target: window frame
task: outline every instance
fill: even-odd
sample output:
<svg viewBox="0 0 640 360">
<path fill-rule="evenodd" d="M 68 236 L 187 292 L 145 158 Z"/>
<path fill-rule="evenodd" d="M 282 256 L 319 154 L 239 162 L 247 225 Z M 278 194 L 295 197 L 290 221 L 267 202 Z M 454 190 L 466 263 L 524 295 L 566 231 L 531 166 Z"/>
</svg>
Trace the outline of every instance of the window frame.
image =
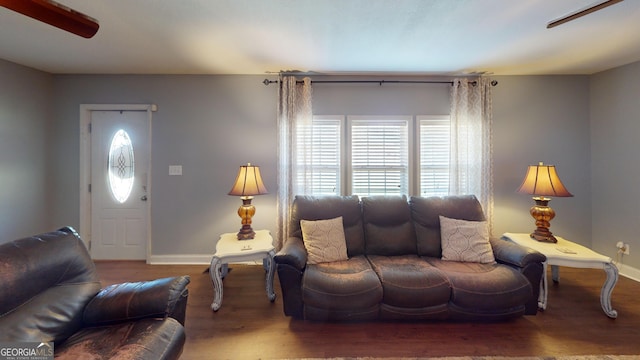
<svg viewBox="0 0 640 360">
<path fill-rule="evenodd" d="M 422 158 L 421 156 L 422 152 L 421 143 L 421 120 L 447 121 L 450 129 L 451 123 L 451 119 L 450 115 L 416 115 L 414 125 L 414 135 L 416 159 L 415 166 L 415 188 L 412 189 L 415 196 L 425 196 L 422 193 L 422 184 L 421 180 L 422 176 L 422 166 L 421 162 Z M 451 132 L 449 132 L 449 151 L 448 155 L 450 160 L 451 152 Z M 439 196 L 436 194 L 430 194 L 426 196 Z M 449 163 L 449 172 L 450 170 L 450 161 Z"/>
<path fill-rule="evenodd" d="M 354 121 L 405 121 L 407 125 L 407 165 L 408 179 L 407 196 L 422 196 L 421 191 L 421 120 L 441 120 L 450 122 L 450 115 L 373 115 L 369 116 L 365 115 L 314 115 L 312 122 L 325 120 L 340 121 L 339 148 L 339 177 L 338 181 L 340 189 L 336 194 L 344 196 L 353 194 L 353 183 L 352 179 L 353 175 L 352 162 L 352 126 Z"/>
<path fill-rule="evenodd" d="M 353 142 L 352 134 L 353 123 L 361 121 L 382 122 L 406 122 L 407 130 L 406 138 L 407 142 L 407 196 L 411 196 L 410 195 L 414 186 L 415 177 L 414 172 L 413 159 L 414 155 L 411 150 L 414 145 L 414 141 L 411 135 L 414 125 L 414 117 L 410 115 L 391 115 L 387 116 L 379 115 L 370 116 L 362 115 L 347 115 L 345 123 L 346 128 L 344 144 L 346 160 L 344 166 L 346 185 L 344 188 L 345 192 L 341 195 L 353 195 L 353 166 L 352 162 L 353 156 L 352 152 Z"/>
<path fill-rule="evenodd" d="M 316 121 L 321 122 L 325 121 L 330 122 L 338 121 L 339 127 L 338 125 L 339 133 L 337 138 L 338 142 L 338 148 L 337 150 L 339 154 L 338 159 L 337 173 L 338 177 L 337 182 L 338 190 L 336 194 L 345 194 L 344 170 L 345 156 L 344 152 L 345 144 L 345 133 L 344 135 L 345 127 L 345 122 L 344 120 L 345 116 L 339 115 L 314 115 L 312 121 L 312 131 Z M 310 151 L 313 151 L 313 143 L 311 147 Z M 325 195 L 321 193 L 317 194 L 315 195 Z M 311 166 L 312 170 L 315 167 Z M 319 164 L 317 167 L 320 168 Z M 313 135 L 310 137 L 313 138 Z"/>
</svg>

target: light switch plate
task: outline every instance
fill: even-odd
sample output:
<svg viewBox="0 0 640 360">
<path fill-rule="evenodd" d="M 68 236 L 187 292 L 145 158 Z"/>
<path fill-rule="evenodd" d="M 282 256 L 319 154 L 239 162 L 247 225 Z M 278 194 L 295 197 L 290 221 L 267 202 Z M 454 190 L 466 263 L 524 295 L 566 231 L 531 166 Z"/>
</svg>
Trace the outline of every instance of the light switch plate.
<svg viewBox="0 0 640 360">
<path fill-rule="evenodd" d="M 182 166 L 180 165 L 170 165 L 169 168 L 169 175 L 182 175 Z"/>
</svg>

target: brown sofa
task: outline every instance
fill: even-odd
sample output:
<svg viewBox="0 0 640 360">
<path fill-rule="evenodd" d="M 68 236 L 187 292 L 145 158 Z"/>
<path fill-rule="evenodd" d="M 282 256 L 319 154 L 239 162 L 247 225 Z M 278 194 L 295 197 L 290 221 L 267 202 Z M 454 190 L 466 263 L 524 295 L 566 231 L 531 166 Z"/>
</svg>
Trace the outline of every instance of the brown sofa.
<svg viewBox="0 0 640 360">
<path fill-rule="evenodd" d="M 95 267 L 82 241 L 72 228 L 67 227 L 59 230 L 0 244 L 0 342 L 54 342 L 55 358 L 78 359 L 106 359 L 111 358 L 144 359 L 178 359 L 182 351 L 185 340 L 184 324 L 188 294 L 187 284 L 190 280 L 188 275 L 151 281 L 111 285 L 102 290 Z"/>
<path fill-rule="evenodd" d="M 325 197 L 297 196 L 293 202 L 290 220 L 290 235 L 274 258 L 282 290 L 284 311 L 287 316 L 321 321 L 366 320 L 380 319 L 393 320 L 422 320 L 431 319 L 484 320 L 491 321 L 511 319 L 525 314 L 536 315 L 540 282 L 545 256 L 535 251 L 504 240 L 491 238 L 490 243 L 495 259 L 493 263 L 442 261 L 440 223 L 439 216 L 472 221 L 486 220 L 482 208 L 475 196 L 423 197 L 384 197 L 331 196 Z M 301 220 L 331 219 L 342 216 L 348 259 L 307 265 L 307 254 L 300 224 Z"/>
</svg>

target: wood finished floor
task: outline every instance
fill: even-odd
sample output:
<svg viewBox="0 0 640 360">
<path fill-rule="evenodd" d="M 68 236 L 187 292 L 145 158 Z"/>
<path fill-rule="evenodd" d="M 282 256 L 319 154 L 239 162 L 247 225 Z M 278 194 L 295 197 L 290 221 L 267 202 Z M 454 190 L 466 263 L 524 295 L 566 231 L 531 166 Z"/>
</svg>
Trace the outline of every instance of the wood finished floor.
<svg viewBox="0 0 640 360">
<path fill-rule="evenodd" d="M 550 284 L 547 310 L 534 316 L 526 316 L 513 321 L 497 323 L 414 322 L 318 323 L 291 319 L 283 315 L 279 284 L 276 274 L 275 285 L 277 297 L 274 303 L 269 302 L 265 294 L 264 271 L 261 266 L 231 265 L 231 271 L 224 281 L 224 295 L 221 309 L 215 313 L 210 310 L 213 289 L 206 266 L 147 265 L 142 262 L 118 261 L 97 262 L 98 273 L 104 285 L 121 282 L 146 280 L 177 275 L 191 275 L 191 281 L 186 323 L 187 340 L 181 359 L 269 359 L 347 357 L 386 357 L 487 356 L 546 356 L 604 354 L 627 355 L 640 355 L 640 283 L 621 276 L 613 292 L 612 304 L 619 314 L 617 319 L 609 319 L 601 309 L 599 295 L 605 276 L 602 270 L 560 268 L 560 284 Z"/>
</svg>

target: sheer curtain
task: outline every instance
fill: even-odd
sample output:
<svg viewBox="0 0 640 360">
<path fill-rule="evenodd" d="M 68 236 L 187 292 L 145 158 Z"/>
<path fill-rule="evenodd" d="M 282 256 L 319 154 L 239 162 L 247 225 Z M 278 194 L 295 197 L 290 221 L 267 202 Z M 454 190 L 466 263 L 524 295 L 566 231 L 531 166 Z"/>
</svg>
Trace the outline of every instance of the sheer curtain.
<svg viewBox="0 0 640 360">
<path fill-rule="evenodd" d="M 277 121 L 278 132 L 277 191 L 277 232 L 274 246 L 279 251 L 289 233 L 289 216 L 290 208 L 293 198 L 297 194 L 304 194 L 306 186 L 304 181 L 307 177 L 309 160 L 311 155 L 311 149 L 297 149 L 296 145 L 300 135 L 305 133 L 305 129 L 310 128 L 312 123 L 312 103 L 311 78 L 304 78 L 300 83 L 295 77 L 281 74 L 279 81 L 279 93 Z"/>
<path fill-rule="evenodd" d="M 491 80 L 487 78 L 480 78 L 476 80 L 460 79 L 454 80 L 451 92 L 451 141 L 450 164 L 450 194 L 471 194 L 476 195 L 482 205 L 489 224 L 490 235 L 493 227 L 493 177 L 492 154 L 492 115 Z"/>
</svg>

